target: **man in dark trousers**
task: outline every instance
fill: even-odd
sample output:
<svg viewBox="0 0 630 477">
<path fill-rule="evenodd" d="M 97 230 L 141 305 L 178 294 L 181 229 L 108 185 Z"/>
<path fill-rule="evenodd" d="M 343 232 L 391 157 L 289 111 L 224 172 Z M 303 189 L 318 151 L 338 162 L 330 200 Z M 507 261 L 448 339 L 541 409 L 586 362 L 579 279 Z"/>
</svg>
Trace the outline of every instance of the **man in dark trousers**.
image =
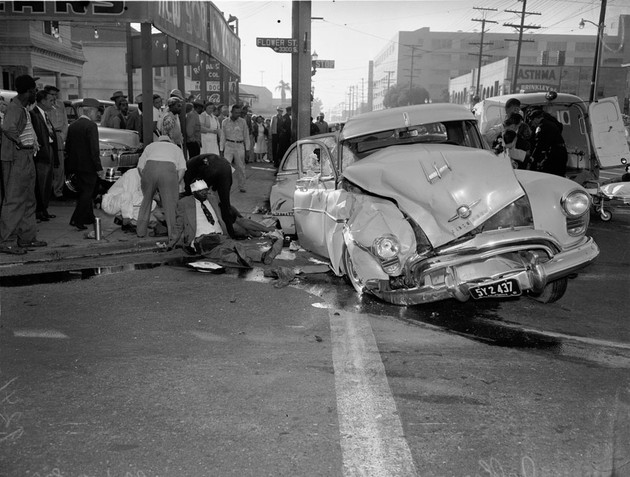
<svg viewBox="0 0 630 477">
<path fill-rule="evenodd" d="M 565 143 L 562 135 L 563 125 L 555 118 L 541 109 L 536 109 L 531 112 L 529 116 L 530 124 L 531 128 L 534 132 L 533 139 L 533 145 L 531 156 L 533 162 L 532 169 L 547 173 L 564 177 L 566 174 L 566 168 L 568 160 L 568 155 Z"/>
<path fill-rule="evenodd" d="M 75 209 L 70 221 L 70 225 L 75 226 L 79 231 L 87 229 L 86 225 L 95 223 L 93 208 L 93 198 L 98 179 L 103 170 L 100 160 L 99 145 L 99 136 L 96 121 L 98 120 L 100 103 L 96 99 L 86 98 L 83 103 L 81 116 L 69 126 L 66 144 L 66 174 L 74 174 L 77 182 L 78 196 Z"/>
<path fill-rule="evenodd" d="M 271 138 L 271 157 L 273 161 L 274 167 L 278 168 L 282 157 L 278 157 L 278 144 L 279 140 L 278 136 L 279 126 L 282 119 L 283 113 L 283 108 L 279 106 L 276 108 L 277 114 L 271 118 L 270 128 Z"/>
<path fill-rule="evenodd" d="M 0 253 L 24 255 L 29 248 L 47 246 L 47 242 L 36 239 L 37 229 L 35 215 L 36 204 L 35 193 L 36 172 L 33 159 L 34 149 L 37 141 L 27 107 L 36 101 L 36 80 L 27 74 L 15 78 L 15 88 L 18 94 L 9 103 L 2 125 L 1 159 L 2 179 L 2 200 L 0 216 Z M 17 245 L 13 242 L 17 234 Z"/>
<path fill-rule="evenodd" d="M 190 194 L 190 185 L 197 179 L 203 179 L 209 187 L 217 193 L 219 201 L 219 207 L 222 219 L 225 225 L 226 231 L 231 238 L 236 238 L 233 225 L 236 218 L 232 212 L 232 208 L 230 198 L 230 192 L 232 185 L 232 167 L 226 160 L 215 154 L 202 154 L 188 160 L 186 164 L 186 171 L 184 175 L 185 192 Z"/>
<path fill-rule="evenodd" d="M 283 157 L 286 152 L 291 144 L 292 132 L 292 122 L 291 115 L 292 109 L 290 106 L 286 108 L 286 112 L 279 123 L 278 128 L 278 138 L 279 140 L 278 151 L 279 161 Z"/>
<path fill-rule="evenodd" d="M 32 124 L 39 143 L 39 149 L 34 157 L 36 172 L 36 217 L 37 221 L 48 221 L 55 216 L 48 213 L 48 207 L 52 193 L 53 173 L 53 168 L 57 165 L 59 160 L 58 155 L 57 136 L 48 114 L 52 109 L 54 100 L 54 96 L 50 91 L 44 90 L 39 90 L 36 96 L 36 105 L 30 112 Z"/>
</svg>

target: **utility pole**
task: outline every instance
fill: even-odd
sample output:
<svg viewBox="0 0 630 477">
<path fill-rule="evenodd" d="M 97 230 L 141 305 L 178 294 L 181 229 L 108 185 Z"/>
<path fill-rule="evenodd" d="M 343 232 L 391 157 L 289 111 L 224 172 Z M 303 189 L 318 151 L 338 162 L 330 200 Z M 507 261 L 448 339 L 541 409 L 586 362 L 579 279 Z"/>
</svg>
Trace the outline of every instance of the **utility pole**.
<svg viewBox="0 0 630 477">
<path fill-rule="evenodd" d="M 607 0 L 602 0 L 598 25 L 598 32 L 596 44 L 592 78 L 590 86 L 589 102 L 597 101 L 597 94 L 596 89 L 597 85 L 601 52 L 601 45 L 603 41 L 606 11 Z"/>
<path fill-rule="evenodd" d="M 410 105 L 411 103 L 412 89 L 413 84 L 414 66 L 414 62 L 415 52 L 416 48 L 420 48 L 416 45 L 402 45 L 408 47 L 412 49 L 411 58 L 410 76 L 409 93 L 409 99 L 408 104 Z"/>
<path fill-rule="evenodd" d="M 484 56 L 489 57 L 492 55 L 483 55 L 483 49 L 485 45 L 492 45 L 492 42 L 488 43 L 484 43 L 484 39 L 485 29 L 486 23 L 498 23 L 498 22 L 485 19 L 485 12 L 490 11 L 497 11 L 497 9 L 489 8 L 473 7 L 473 9 L 483 11 L 483 19 L 472 19 L 472 21 L 482 22 L 481 39 L 479 43 L 470 43 L 471 45 L 475 45 L 479 44 L 479 53 L 477 54 L 469 53 L 470 55 L 479 56 L 476 82 L 475 93 L 478 98 L 481 99 L 480 94 L 480 81 L 482 62 Z"/>
<path fill-rule="evenodd" d="M 393 70 L 389 70 L 384 72 L 387 74 L 387 91 L 389 91 L 390 87 L 391 80 L 391 76 L 394 72 Z"/>
<path fill-rule="evenodd" d="M 537 12 L 526 12 L 526 0 L 521 0 L 523 3 L 523 7 L 521 12 L 510 10 L 505 10 L 505 12 L 519 14 L 521 15 L 521 20 L 520 25 L 517 25 L 509 23 L 504 23 L 504 26 L 512 27 L 519 30 L 519 34 L 516 59 L 514 67 L 512 86 L 512 93 L 517 93 L 517 88 L 518 72 L 520 65 L 520 59 L 522 42 L 533 42 L 533 40 L 523 40 L 523 31 L 526 29 L 539 29 L 541 26 L 531 25 L 525 25 L 524 23 L 526 15 L 541 15 Z M 506 41 L 516 41 L 512 39 L 506 39 Z"/>
<path fill-rule="evenodd" d="M 361 94 L 359 104 L 360 111 L 358 112 L 363 112 L 364 96 L 364 78 L 361 78 Z"/>
</svg>

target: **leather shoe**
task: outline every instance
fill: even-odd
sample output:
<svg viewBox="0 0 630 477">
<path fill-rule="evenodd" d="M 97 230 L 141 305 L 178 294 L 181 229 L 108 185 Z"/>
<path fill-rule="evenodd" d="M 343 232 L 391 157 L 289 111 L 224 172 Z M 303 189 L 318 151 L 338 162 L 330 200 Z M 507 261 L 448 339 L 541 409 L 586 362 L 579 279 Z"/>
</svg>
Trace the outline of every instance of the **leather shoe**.
<svg viewBox="0 0 630 477">
<path fill-rule="evenodd" d="M 47 242 L 35 239 L 28 242 L 23 242 L 19 240 L 18 241 L 17 243 L 19 247 L 25 248 L 40 247 L 44 247 L 48 245 Z"/>
<path fill-rule="evenodd" d="M 27 250 L 18 246 L 2 245 L 0 245 L 0 253 L 4 253 L 16 255 L 23 255 L 27 253 Z"/>
<path fill-rule="evenodd" d="M 49 220 L 48 216 L 43 213 L 38 212 L 37 214 L 36 212 L 36 220 L 40 222 L 43 221 L 49 221 Z"/>
<path fill-rule="evenodd" d="M 49 214 L 47 211 L 45 214 L 45 218 L 46 216 L 48 220 L 49 219 L 56 218 L 56 215 L 52 214 Z"/>
<path fill-rule="evenodd" d="M 88 227 L 82 224 L 79 224 L 71 220 L 70 225 L 75 227 L 79 230 L 86 230 L 87 228 Z"/>
</svg>

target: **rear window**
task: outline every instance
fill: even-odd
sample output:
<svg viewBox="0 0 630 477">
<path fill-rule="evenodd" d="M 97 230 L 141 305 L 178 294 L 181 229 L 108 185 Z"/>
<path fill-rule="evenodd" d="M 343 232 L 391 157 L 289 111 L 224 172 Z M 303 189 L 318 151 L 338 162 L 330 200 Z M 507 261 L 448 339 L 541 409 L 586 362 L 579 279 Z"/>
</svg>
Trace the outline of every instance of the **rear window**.
<svg viewBox="0 0 630 477">
<path fill-rule="evenodd" d="M 483 149 L 484 145 L 477 128 L 475 120 L 452 121 L 427 123 L 408 127 L 388 130 L 350 139 L 343 143 L 343 164 L 346 165 L 367 156 L 377 150 L 394 145 L 423 143 L 428 144 L 451 144 L 466 147 Z"/>
</svg>

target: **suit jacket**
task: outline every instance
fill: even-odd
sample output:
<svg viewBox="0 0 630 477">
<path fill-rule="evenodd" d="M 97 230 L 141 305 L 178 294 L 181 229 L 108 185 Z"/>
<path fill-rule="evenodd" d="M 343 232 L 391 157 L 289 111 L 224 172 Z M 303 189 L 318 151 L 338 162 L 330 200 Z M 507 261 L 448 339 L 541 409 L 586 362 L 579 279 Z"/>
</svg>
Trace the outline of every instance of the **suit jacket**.
<svg viewBox="0 0 630 477">
<path fill-rule="evenodd" d="M 66 157 L 65 166 L 67 173 L 82 172 L 97 172 L 103 170 L 100 160 L 99 141 L 98 127 L 95 123 L 86 117 L 82 116 L 71 124 L 69 125 L 65 148 L 66 152 Z"/>
<path fill-rule="evenodd" d="M 176 209 L 176 221 L 173 233 L 173 237 L 169 244 L 170 248 L 179 245 L 190 245 L 192 241 L 196 238 L 196 199 L 193 195 L 184 197 L 178 201 Z M 212 193 L 208 193 L 207 201 L 211 204 L 215 216 L 218 220 L 224 235 L 227 235 L 226 227 L 219 212 L 219 205 L 217 197 Z"/>
<path fill-rule="evenodd" d="M 39 109 L 36 107 L 30 111 L 31 120 L 40 148 L 34 158 L 35 162 L 46 164 L 55 165 L 59 165 L 58 151 L 57 136 L 53 130 L 52 136 L 47 125 Z"/>
</svg>

